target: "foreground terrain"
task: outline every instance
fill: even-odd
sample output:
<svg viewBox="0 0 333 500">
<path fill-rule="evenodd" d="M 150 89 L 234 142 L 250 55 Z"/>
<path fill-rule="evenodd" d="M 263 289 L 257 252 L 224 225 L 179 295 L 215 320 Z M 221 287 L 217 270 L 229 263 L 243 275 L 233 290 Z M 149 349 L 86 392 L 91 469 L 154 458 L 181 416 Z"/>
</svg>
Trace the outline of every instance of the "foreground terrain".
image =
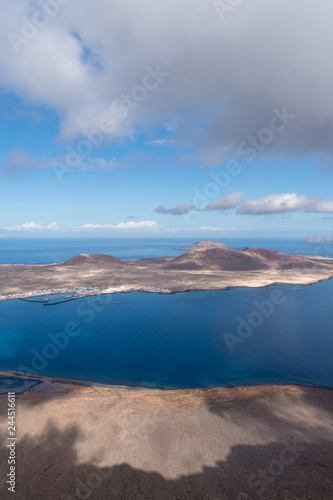
<svg viewBox="0 0 333 500">
<path fill-rule="evenodd" d="M 199 242 L 192 248 L 181 256 L 132 260 L 121 260 L 109 255 L 91 254 L 79 255 L 63 263 L 50 265 L 0 265 L 0 300 L 28 297 L 34 295 L 44 295 L 60 292 L 74 292 L 79 296 L 140 290 L 149 292 L 170 293 L 193 290 L 219 290 L 231 287 L 262 287 L 278 282 L 294 284 L 310 284 L 333 276 L 333 259 L 281 253 L 265 249 L 232 250 L 222 243 L 210 242 Z"/>
<path fill-rule="evenodd" d="M 333 392 L 321 389 L 293 387 L 259 387 L 182 391 L 151 391 L 110 387 L 80 386 L 51 382 L 44 382 L 31 388 L 25 393 L 17 396 L 17 478 L 16 497 L 22 500 L 71 500 L 75 499 L 148 500 L 242 500 L 246 499 L 309 500 L 331 500 L 333 496 Z M 7 491 L 5 475 L 7 464 L 7 394 L 3 394 L 0 399 L 1 424 L 0 428 L 2 476 L 0 485 L 1 499 L 8 499 L 16 496 Z"/>
</svg>

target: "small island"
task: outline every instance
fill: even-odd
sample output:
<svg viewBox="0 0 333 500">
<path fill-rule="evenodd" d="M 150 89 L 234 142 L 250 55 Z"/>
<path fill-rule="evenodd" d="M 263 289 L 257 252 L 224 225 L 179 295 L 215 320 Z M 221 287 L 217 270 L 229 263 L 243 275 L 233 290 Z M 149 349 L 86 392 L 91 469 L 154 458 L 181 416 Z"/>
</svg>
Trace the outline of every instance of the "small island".
<svg viewBox="0 0 333 500">
<path fill-rule="evenodd" d="M 324 237 L 310 237 L 305 241 L 308 243 L 322 244 L 329 243 L 333 243 L 333 239 L 332 238 Z"/>
<path fill-rule="evenodd" d="M 333 277 L 333 259 L 321 257 L 290 254 L 259 248 L 247 248 L 243 250 L 235 250 L 220 242 L 198 242 L 188 251 L 178 256 L 150 258 L 131 260 L 121 260 L 113 256 L 100 254 L 80 254 L 62 263 L 47 265 L 0 265 L 0 300 L 4 300 L 42 296 L 59 293 L 73 293 L 75 298 L 92 295 L 137 291 L 157 293 L 173 293 L 194 290 L 222 290 L 234 287 L 264 287 L 278 282 L 289 284 L 310 284 Z"/>
</svg>

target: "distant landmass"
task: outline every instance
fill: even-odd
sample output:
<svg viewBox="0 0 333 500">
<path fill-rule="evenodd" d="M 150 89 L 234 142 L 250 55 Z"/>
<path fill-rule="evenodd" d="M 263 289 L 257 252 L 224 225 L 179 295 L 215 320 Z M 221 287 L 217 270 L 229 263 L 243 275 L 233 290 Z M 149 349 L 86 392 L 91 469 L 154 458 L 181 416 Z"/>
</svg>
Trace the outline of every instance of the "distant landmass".
<svg viewBox="0 0 333 500">
<path fill-rule="evenodd" d="M 122 260 L 110 255 L 96 254 L 80 254 L 60 264 L 46 265 L 0 265 L 0 300 L 48 295 L 56 293 L 74 293 L 75 297 L 91 295 L 136 291 L 170 293 L 194 290 L 220 290 L 232 287 L 262 287 L 278 282 L 294 284 L 310 284 L 333 276 L 333 259 L 282 253 L 268 249 L 248 248 L 241 250 L 230 249 L 223 242 L 203 241 L 195 244 L 190 250 L 176 257 L 163 257 L 132 260 Z"/>
<path fill-rule="evenodd" d="M 104 266 L 108 267 L 111 265 L 124 265 L 124 262 L 117 258 L 109 255 L 99 254 L 80 254 L 62 263 L 58 264 L 60 266 L 67 266 L 88 265 L 99 266 L 104 267 Z"/>
<path fill-rule="evenodd" d="M 211 248 L 227 248 L 229 247 L 225 244 L 221 242 L 204 240 L 205 241 L 198 241 L 192 246 L 194 247 L 182 247 L 178 248 L 178 250 L 182 250 L 197 249 L 199 250 Z"/>
<path fill-rule="evenodd" d="M 325 237 L 310 237 L 308 238 L 307 238 L 306 242 L 311 243 L 333 243 L 333 239 Z"/>
</svg>

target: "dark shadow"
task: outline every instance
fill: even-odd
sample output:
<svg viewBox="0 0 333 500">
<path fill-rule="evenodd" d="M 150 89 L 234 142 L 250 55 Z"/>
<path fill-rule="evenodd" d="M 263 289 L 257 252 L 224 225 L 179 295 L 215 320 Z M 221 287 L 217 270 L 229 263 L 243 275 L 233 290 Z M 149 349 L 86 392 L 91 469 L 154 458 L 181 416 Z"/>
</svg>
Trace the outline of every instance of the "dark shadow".
<svg viewBox="0 0 333 500">
<path fill-rule="evenodd" d="M 100 468 L 91 464 L 78 465 L 75 450 L 75 444 L 80 435 L 79 428 L 68 428 L 61 433 L 51 422 L 42 438 L 34 442 L 27 438 L 22 440 L 18 449 L 18 457 L 16 498 L 23 500 L 64 500 L 81 499 L 102 500 L 106 499 L 123 500 L 129 499 L 152 500 L 206 500 L 243 499 L 328 500 L 333 499 L 333 443 L 326 441 L 305 446 L 301 443 L 289 445 L 291 450 L 282 457 L 287 463 L 281 462 L 281 453 L 285 447 L 281 442 L 263 446 L 238 445 L 232 448 L 227 460 L 218 462 L 215 467 L 205 467 L 201 473 L 181 477 L 175 480 L 168 480 L 158 473 L 139 470 L 123 463 L 109 468 Z M 1 499 L 13 498 L 13 494 L 7 491 L 2 480 L 1 491 Z M 1 456 L 7 453 L 6 444 L 2 441 Z"/>
<path fill-rule="evenodd" d="M 20 500 L 105 500 L 230 500 L 260 499 L 267 500 L 333 500 L 333 443 L 324 437 L 319 439 L 311 426 L 307 429 L 293 424 L 287 425 L 267 409 L 258 420 L 259 431 L 263 422 L 268 423 L 278 434 L 277 441 L 266 445 L 234 445 L 225 459 L 217 462 L 214 466 L 204 467 L 201 472 L 172 479 L 167 479 L 157 472 L 135 469 L 126 463 L 100 468 L 96 465 L 104 458 L 112 457 L 112 441 L 100 442 L 100 450 L 93 463 L 81 463 L 76 451 L 78 443 L 86 438 L 77 426 L 58 428 L 62 420 L 49 421 L 41 437 L 33 439 L 28 435 L 21 437 L 17 447 L 17 482 L 16 495 L 7 491 L 4 476 L 8 470 L 7 460 L 8 452 L 6 435 L 2 435 L 0 445 L 2 477 L 0 496 L 2 500 L 16 498 Z M 207 391 L 207 405 L 223 419 L 223 412 L 227 412 L 226 403 L 230 408 L 231 402 L 217 401 L 217 391 Z M 319 410 L 321 393 L 305 392 L 305 400 Z M 252 415 L 257 416 L 262 410 L 262 404 L 253 400 L 251 408 L 246 405 L 241 410 L 252 409 Z M 332 393 L 324 405 L 331 409 Z M 331 421 L 325 422 L 326 426 L 333 425 Z M 132 452 L 141 453 L 140 449 Z M 237 411 L 237 403 L 233 406 Z"/>
</svg>

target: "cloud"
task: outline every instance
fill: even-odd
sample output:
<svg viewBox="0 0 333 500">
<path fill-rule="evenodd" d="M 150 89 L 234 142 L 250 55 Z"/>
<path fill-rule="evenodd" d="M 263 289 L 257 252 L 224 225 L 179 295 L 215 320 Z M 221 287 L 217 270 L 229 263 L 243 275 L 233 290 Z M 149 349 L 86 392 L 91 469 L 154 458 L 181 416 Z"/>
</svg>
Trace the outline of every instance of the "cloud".
<svg viewBox="0 0 333 500">
<path fill-rule="evenodd" d="M 333 202 L 324 198 L 319 198 L 303 195 L 299 196 L 295 193 L 291 193 L 271 194 L 266 196 L 262 196 L 255 200 L 249 200 L 243 201 L 239 198 L 243 195 L 243 191 L 236 191 L 220 198 L 212 203 L 210 203 L 201 211 L 206 212 L 210 211 L 225 212 L 234 208 L 238 208 L 236 213 L 246 215 L 265 215 L 284 214 L 302 211 L 306 213 L 333 213 Z M 161 214 L 184 215 L 193 210 L 199 210 L 197 205 L 182 204 L 172 208 L 166 208 L 162 204 L 153 211 Z M 283 215 L 283 218 L 288 218 L 288 215 Z"/>
<path fill-rule="evenodd" d="M 116 169 L 118 167 L 117 163 L 114 159 L 108 160 L 107 160 L 103 158 L 94 158 L 88 157 L 86 161 L 85 160 L 85 164 L 87 160 L 90 163 L 85 167 L 88 168 L 93 168 L 101 170 L 107 170 L 111 171 Z"/>
<path fill-rule="evenodd" d="M 92 231 L 101 230 L 101 231 L 114 229 L 117 230 L 150 230 L 154 231 L 163 229 L 163 226 L 159 225 L 156 221 L 150 220 L 135 222 L 136 221 L 125 222 L 121 222 L 117 224 L 85 224 L 81 226 L 69 228 L 60 228 L 58 224 L 55 222 L 48 225 L 38 224 L 33 222 L 25 223 L 20 225 L 0 227 L 0 231 L 5 232 L 28 232 L 59 231 L 72 231 L 76 232 L 81 231 Z"/>
<path fill-rule="evenodd" d="M 231 7 L 222 20 L 211 1 L 193 0 L 145 0 L 129 1 L 83 0 L 60 5 L 58 14 L 48 19 L 47 25 L 25 40 L 16 54 L 8 38 L 9 32 L 22 36 L 24 28 L 23 18 L 30 20 L 41 5 L 33 0 L 3 0 L 3 11 L 0 21 L 0 85 L 28 103 L 55 111 L 61 120 L 60 133 L 65 140 L 76 137 L 98 126 L 102 117 L 112 120 L 114 127 L 109 138 L 135 137 L 135 130 L 149 134 L 153 127 L 169 123 L 177 144 L 207 152 L 207 163 L 215 163 L 221 157 L 234 156 L 240 143 L 268 125 L 274 107 L 280 109 L 284 106 L 297 117 L 289 128 L 276 136 L 263 153 L 273 156 L 332 156 L 333 102 L 332 98 L 333 76 L 331 61 L 333 3 L 329 0 L 322 0 L 319 6 L 309 0 L 281 0 L 274 2 L 255 0 Z M 157 88 L 148 92 L 144 101 L 124 104 L 136 87 L 141 86 L 148 65 L 155 70 L 159 68 L 171 75 Z M 121 105 L 126 111 L 126 118 L 120 116 Z M 118 111 L 110 105 L 118 101 Z"/>
<path fill-rule="evenodd" d="M 33 222 L 28 222 L 30 223 L 25 223 L 21 225 L 0 227 L 0 231 L 9 232 L 30 232 L 28 231 L 35 232 L 51 230 L 58 230 L 59 228 L 58 224 L 55 222 L 46 226 L 41 224 L 37 224 Z"/>
<path fill-rule="evenodd" d="M 121 222 L 115 225 L 111 224 L 85 224 L 81 226 L 75 228 L 76 231 L 85 230 L 83 231 L 92 230 L 102 230 L 117 229 L 124 230 L 128 229 L 133 230 L 156 230 L 162 228 L 156 221 L 150 220 L 145 221 L 141 221 L 137 222 L 133 221 L 127 222 Z"/>
<path fill-rule="evenodd" d="M 220 198 L 214 202 L 207 205 L 204 209 L 206 211 L 224 211 L 230 209 L 235 208 L 239 205 L 240 201 L 240 197 L 243 193 L 241 191 L 237 191 L 229 194 Z"/>
<path fill-rule="evenodd" d="M 333 201 L 330 201 L 324 198 L 319 198 L 309 197 L 305 195 L 298 196 L 296 193 L 286 193 L 282 194 L 270 195 L 261 197 L 256 200 L 252 200 L 246 201 L 240 205 L 237 212 L 241 214 L 263 215 L 270 214 L 281 214 L 290 212 L 303 211 L 309 213 L 333 213 Z"/>
<path fill-rule="evenodd" d="M 162 214 L 183 215 L 187 214 L 189 212 L 197 207 L 197 205 L 189 204 L 182 204 L 169 209 L 168 209 L 162 205 L 161 205 L 154 210 L 154 212 Z"/>
<path fill-rule="evenodd" d="M 158 146 L 158 147 L 167 145 L 171 145 L 173 142 L 172 140 L 164 139 L 159 139 L 161 140 L 157 140 L 149 141 L 148 144 L 154 146 Z"/>
<path fill-rule="evenodd" d="M 2 173 L 14 173 L 18 170 L 24 169 L 30 171 L 37 169 L 50 168 L 54 160 L 49 158 L 38 158 L 34 159 L 25 153 L 17 149 L 12 149 L 7 155 L 5 159 L 5 169 Z"/>
<path fill-rule="evenodd" d="M 224 212 L 238 207 L 237 214 L 256 215 L 285 214 L 292 212 L 302 211 L 306 213 L 333 213 L 333 202 L 322 197 L 318 198 L 304 195 L 299 196 L 295 193 L 286 193 L 263 196 L 255 200 L 241 201 L 242 191 L 237 191 L 221 197 L 215 201 L 206 205 L 202 211 L 217 211 Z M 163 214 L 184 215 L 193 210 L 200 210 L 196 205 L 182 204 L 169 209 L 165 208 L 162 204 L 153 211 Z M 286 218 L 289 216 L 285 215 L 282 217 Z"/>
<path fill-rule="evenodd" d="M 308 205 L 304 211 L 310 213 L 333 213 L 333 201 L 328 200 L 324 198 L 309 198 L 309 203 Z"/>
<path fill-rule="evenodd" d="M 16 149 L 12 149 L 7 155 L 4 162 L 5 168 L 2 172 L 2 174 L 15 174 L 19 171 L 25 170 L 30 173 L 34 170 L 39 169 L 54 168 L 55 163 L 60 168 L 61 165 L 67 166 L 67 162 L 66 158 L 33 158 L 23 151 Z M 87 156 L 83 156 L 77 155 L 77 159 L 74 167 L 72 163 L 70 168 L 74 168 L 80 170 L 88 170 L 92 169 L 99 170 L 106 170 L 111 171 L 117 168 L 125 165 L 125 161 L 116 162 L 114 159 L 108 160 L 102 158 Z"/>
<path fill-rule="evenodd" d="M 224 228 L 222 227 L 210 226 L 203 225 L 194 229 L 197 231 L 216 232 L 235 231 L 238 229 L 234 228 Z"/>
</svg>

